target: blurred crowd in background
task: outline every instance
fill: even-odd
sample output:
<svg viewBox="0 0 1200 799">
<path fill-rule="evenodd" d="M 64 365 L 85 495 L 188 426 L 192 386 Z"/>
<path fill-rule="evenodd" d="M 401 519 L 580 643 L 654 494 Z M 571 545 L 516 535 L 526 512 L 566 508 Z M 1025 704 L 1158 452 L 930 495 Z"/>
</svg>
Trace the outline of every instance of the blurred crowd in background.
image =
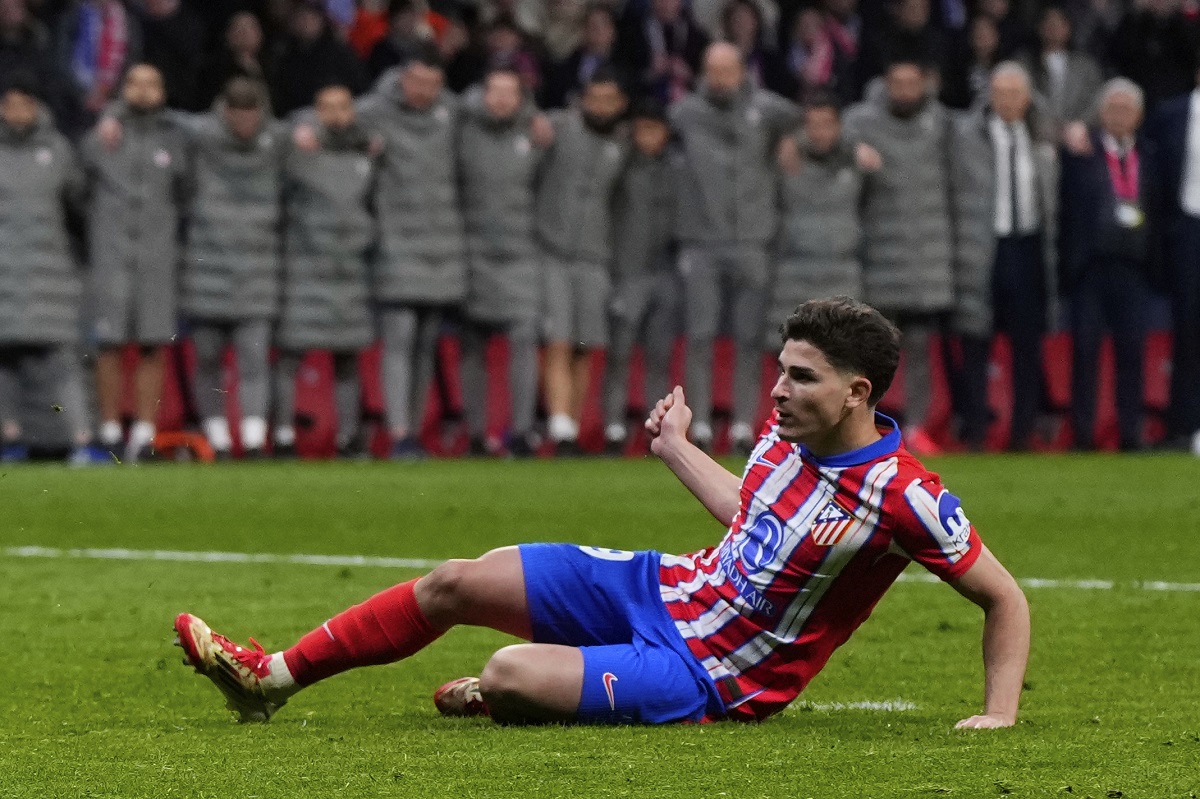
<svg viewBox="0 0 1200 799">
<path fill-rule="evenodd" d="M 991 0 L 261 0 L 0 0 L 0 417 L 5 461 L 26 460 L 52 438 L 44 417 L 69 431 L 72 463 L 135 461 L 177 445 L 221 457 L 294 456 L 304 431 L 296 391 L 315 352 L 327 353 L 337 454 L 420 458 L 457 433 L 473 455 L 635 451 L 641 413 L 680 378 L 696 415 L 691 436 L 701 447 L 749 453 L 768 406 L 764 401 L 780 322 L 801 301 L 839 293 L 880 307 L 902 330 L 902 385 L 885 400 L 914 451 L 1120 447 L 1200 448 L 1200 5 L 1174 0 L 1072 0 L 1062 5 Z M 1113 436 L 1098 425 L 1106 335 L 1115 365 Z M 1147 425 L 1148 384 L 1158 368 L 1171 370 L 1155 424 Z M 164 384 L 183 405 L 178 431 L 162 429 Z M 505 342 L 507 375 L 490 368 L 496 339 Z M 933 420 L 939 392 L 950 400 L 946 419 Z M 379 395 L 379 414 L 364 414 L 364 397 Z M 1066 438 L 1049 428 L 1059 413 Z"/>
</svg>

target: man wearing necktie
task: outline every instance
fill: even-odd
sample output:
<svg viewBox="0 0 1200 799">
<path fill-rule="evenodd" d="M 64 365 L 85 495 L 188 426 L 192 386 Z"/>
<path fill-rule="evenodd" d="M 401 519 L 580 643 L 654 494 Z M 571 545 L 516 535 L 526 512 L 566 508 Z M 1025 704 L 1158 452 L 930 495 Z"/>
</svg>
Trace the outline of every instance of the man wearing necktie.
<svg viewBox="0 0 1200 799">
<path fill-rule="evenodd" d="M 1072 418 L 1077 449 L 1093 449 L 1097 377 L 1101 342 L 1106 328 L 1112 336 L 1116 358 L 1118 417 L 1122 450 L 1142 449 L 1143 361 L 1146 304 L 1151 287 L 1157 283 L 1161 258 L 1159 243 L 1160 205 L 1158 200 L 1154 151 L 1149 144 L 1136 138 L 1143 111 L 1143 93 L 1137 85 L 1119 77 L 1105 84 L 1099 98 L 1100 128 L 1092 132 L 1091 154 L 1063 156 L 1061 267 L 1061 287 L 1070 300 L 1074 345 L 1072 399 Z"/>
<path fill-rule="evenodd" d="M 992 70 L 988 105 L 958 120 L 956 142 L 961 157 L 954 159 L 957 209 L 954 215 L 955 269 L 958 297 L 952 321 L 961 343 L 958 396 L 963 439 L 972 449 L 982 447 L 989 419 L 987 403 L 987 372 L 992 329 L 1007 333 L 1011 345 L 1013 384 L 1011 433 L 1008 448 L 1020 450 L 1029 448 L 1042 392 L 1041 341 L 1046 329 L 1056 273 L 1056 237 L 1058 202 L 1058 161 L 1048 124 L 1033 111 L 1030 74 L 1016 62 L 1004 62 Z"/>
</svg>

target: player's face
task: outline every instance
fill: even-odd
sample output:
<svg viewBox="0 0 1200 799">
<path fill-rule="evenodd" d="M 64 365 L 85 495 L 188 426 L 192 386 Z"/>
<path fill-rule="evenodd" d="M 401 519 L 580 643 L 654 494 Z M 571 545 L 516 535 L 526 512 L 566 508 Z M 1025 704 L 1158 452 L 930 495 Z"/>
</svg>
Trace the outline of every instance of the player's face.
<svg viewBox="0 0 1200 799">
<path fill-rule="evenodd" d="M 779 434 L 782 439 L 811 445 L 824 439 L 850 412 L 859 401 L 865 378 L 844 373 L 833 367 L 820 350 L 808 342 L 800 340 L 787 340 L 779 356 L 780 374 L 770 394 L 778 410 Z"/>
<path fill-rule="evenodd" d="M 400 80 L 406 103 L 411 107 L 419 111 L 427 110 L 433 105 L 442 90 L 444 81 L 442 70 L 419 62 L 414 62 L 401 73 Z"/>
<path fill-rule="evenodd" d="M 256 108 L 227 108 L 224 113 L 228 128 L 237 138 L 243 141 L 248 141 L 255 137 L 261 128 L 263 117 L 263 110 Z"/>
<path fill-rule="evenodd" d="M 829 153 L 836 147 L 841 135 L 840 121 L 836 110 L 829 107 L 815 107 L 806 111 L 804 119 L 804 129 L 806 137 L 813 151 L 817 153 Z"/>
<path fill-rule="evenodd" d="M 342 131 L 348 129 L 354 122 L 354 116 L 353 100 L 350 92 L 347 88 L 339 86 L 324 88 L 318 93 L 315 103 L 315 110 L 319 121 L 325 128 L 335 131 Z"/>
<path fill-rule="evenodd" d="M 137 110 L 148 111 L 161 107 L 165 101 L 165 92 L 161 73 L 154 67 L 147 65 L 139 65 L 132 68 L 127 75 L 123 89 L 123 99 L 130 106 Z"/>
<path fill-rule="evenodd" d="M 483 100 L 486 111 L 495 120 L 508 120 L 514 117 L 520 109 L 523 101 L 522 90 L 519 78 L 515 74 L 504 72 L 494 73 L 488 77 L 485 84 Z"/>
<path fill-rule="evenodd" d="M 33 128 L 37 120 L 38 110 L 38 103 L 34 98 L 20 91 L 11 90 L 5 93 L 0 104 L 0 117 L 7 126 L 16 132 L 23 133 Z"/>
<path fill-rule="evenodd" d="M 605 82 L 589 84 L 585 90 L 582 100 L 582 109 L 584 114 L 598 121 L 607 123 L 615 120 L 623 114 L 626 109 L 626 97 L 618 84 Z"/>
<path fill-rule="evenodd" d="M 670 129 L 666 124 L 659 120 L 651 118 L 634 118 L 633 123 L 633 142 L 637 150 L 648 157 L 656 158 L 664 152 L 670 140 Z"/>
</svg>

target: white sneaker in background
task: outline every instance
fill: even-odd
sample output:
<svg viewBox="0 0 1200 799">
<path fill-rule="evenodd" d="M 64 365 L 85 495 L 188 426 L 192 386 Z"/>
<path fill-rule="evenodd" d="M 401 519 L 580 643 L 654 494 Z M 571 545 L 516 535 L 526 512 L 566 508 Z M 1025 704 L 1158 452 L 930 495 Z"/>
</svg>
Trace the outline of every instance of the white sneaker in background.
<svg viewBox="0 0 1200 799">
<path fill-rule="evenodd" d="M 266 420 L 261 417 L 246 417 L 241 422 L 240 431 L 243 450 L 259 451 L 264 449 L 266 445 L 268 426 Z"/>
<path fill-rule="evenodd" d="M 556 414 L 551 416 L 548 421 L 547 430 L 550 439 L 555 442 L 568 442 L 578 440 L 579 431 L 578 426 L 570 416 L 563 414 Z"/>
<path fill-rule="evenodd" d="M 202 424 L 205 437 L 215 451 L 227 453 L 232 449 L 232 439 L 230 427 L 225 417 L 211 417 L 204 420 Z"/>
<path fill-rule="evenodd" d="M 121 424 L 116 421 L 106 421 L 101 424 L 99 431 L 99 438 L 101 445 L 111 450 L 120 445 L 123 437 L 123 430 Z"/>
</svg>

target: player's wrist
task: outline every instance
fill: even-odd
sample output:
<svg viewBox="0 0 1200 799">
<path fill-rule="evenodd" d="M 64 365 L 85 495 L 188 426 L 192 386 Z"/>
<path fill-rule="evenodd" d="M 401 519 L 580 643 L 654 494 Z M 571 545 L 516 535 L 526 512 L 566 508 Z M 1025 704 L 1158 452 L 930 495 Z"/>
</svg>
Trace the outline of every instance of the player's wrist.
<svg viewBox="0 0 1200 799">
<path fill-rule="evenodd" d="M 668 464 L 679 459 L 685 447 L 691 445 L 685 434 L 663 430 L 653 441 L 655 453 Z"/>
<path fill-rule="evenodd" d="M 996 711 L 985 708 L 985 715 L 1002 723 L 1006 726 L 1010 726 L 1015 725 L 1017 716 L 1016 711 Z"/>
</svg>

